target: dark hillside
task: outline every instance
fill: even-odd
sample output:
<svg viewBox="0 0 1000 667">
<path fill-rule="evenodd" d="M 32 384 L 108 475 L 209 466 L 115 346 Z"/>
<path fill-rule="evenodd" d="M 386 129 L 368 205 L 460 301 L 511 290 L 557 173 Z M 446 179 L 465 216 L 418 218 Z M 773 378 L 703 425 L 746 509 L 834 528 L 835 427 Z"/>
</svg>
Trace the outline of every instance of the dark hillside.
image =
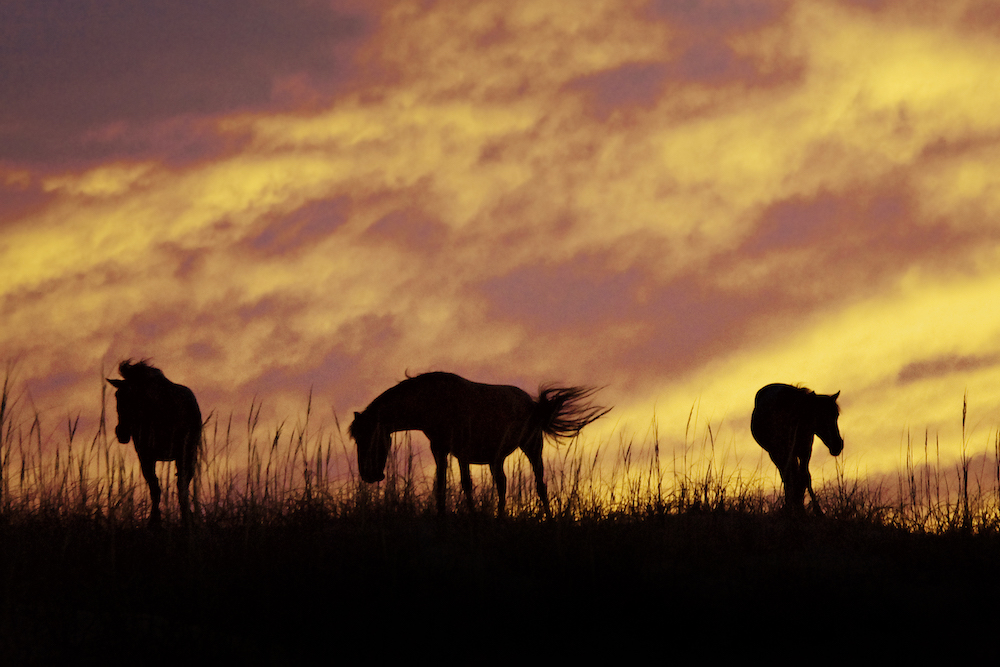
<svg viewBox="0 0 1000 667">
<path fill-rule="evenodd" d="M 811 636 L 886 637 L 931 627 L 935 637 L 972 637 L 996 625 L 1000 542 L 996 533 L 921 535 L 890 528 L 818 519 L 791 522 L 773 514 L 689 513 L 565 521 L 510 520 L 502 523 L 485 517 L 414 515 L 293 516 L 265 524 L 234 523 L 198 526 L 188 533 L 173 525 L 152 532 L 144 528 L 111 528 L 96 520 L 7 522 L 0 526 L 0 651 L 15 664 L 93 660 L 149 663 L 198 654 L 228 662 L 295 664 L 302 658 L 399 655 L 413 657 L 425 652 L 479 651 L 520 654 L 523 649 L 569 656 L 608 647 L 621 652 L 663 651 L 738 655 L 781 628 Z"/>
</svg>

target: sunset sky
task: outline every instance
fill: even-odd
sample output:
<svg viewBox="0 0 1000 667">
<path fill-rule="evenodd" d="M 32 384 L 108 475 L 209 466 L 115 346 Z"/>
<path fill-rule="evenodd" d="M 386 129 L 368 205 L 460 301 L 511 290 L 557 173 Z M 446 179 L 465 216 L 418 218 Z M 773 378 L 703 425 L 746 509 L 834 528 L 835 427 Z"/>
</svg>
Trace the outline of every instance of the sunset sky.
<svg viewBox="0 0 1000 667">
<path fill-rule="evenodd" d="M 771 382 L 801 383 L 823 394 L 840 391 L 846 468 L 861 473 L 896 469 L 905 436 L 939 438 L 951 457 L 960 451 L 963 395 L 968 394 L 971 449 L 990 448 L 1000 417 L 1000 6 L 990 0 L 705 0 L 239 1 L 12 0 L 0 6 L 0 348 L 31 405 L 56 427 L 78 411 L 92 424 L 100 408 L 101 383 L 123 358 L 147 358 L 197 393 L 203 412 L 244 413 L 256 396 L 269 420 L 296 419 L 311 389 L 316 414 L 344 419 L 408 373 L 445 369 L 479 381 L 517 385 L 533 393 L 541 381 L 596 385 L 613 412 L 586 431 L 593 440 L 647 432 L 655 416 L 663 447 L 680 446 L 692 405 L 750 469 L 761 459 L 748 427 L 756 390 Z M 833 458 L 818 445 L 814 470 L 828 469 Z"/>
</svg>

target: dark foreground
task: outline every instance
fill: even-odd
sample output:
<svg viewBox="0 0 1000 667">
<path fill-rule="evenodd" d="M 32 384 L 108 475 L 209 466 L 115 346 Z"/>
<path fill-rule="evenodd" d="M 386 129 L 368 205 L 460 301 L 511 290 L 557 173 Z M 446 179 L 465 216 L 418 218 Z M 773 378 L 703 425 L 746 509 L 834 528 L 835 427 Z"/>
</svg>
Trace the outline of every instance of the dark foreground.
<svg viewBox="0 0 1000 667">
<path fill-rule="evenodd" d="M 960 650 L 995 639 L 1000 615 L 1000 542 L 996 534 L 931 536 L 818 519 L 791 521 L 772 515 L 691 512 L 639 518 L 541 522 L 533 520 L 496 521 L 483 516 L 293 516 L 265 525 L 244 521 L 182 529 L 109 528 L 99 520 L 0 520 L 0 664 L 43 664 L 77 662 L 164 664 L 199 656 L 249 664 L 291 664 L 395 657 L 452 662 L 592 657 L 607 649 L 622 659 L 654 655 L 659 663 L 680 655 L 709 659 L 780 655 L 809 645 L 811 654 L 854 647 L 899 658 L 905 647 L 928 644 Z"/>
</svg>

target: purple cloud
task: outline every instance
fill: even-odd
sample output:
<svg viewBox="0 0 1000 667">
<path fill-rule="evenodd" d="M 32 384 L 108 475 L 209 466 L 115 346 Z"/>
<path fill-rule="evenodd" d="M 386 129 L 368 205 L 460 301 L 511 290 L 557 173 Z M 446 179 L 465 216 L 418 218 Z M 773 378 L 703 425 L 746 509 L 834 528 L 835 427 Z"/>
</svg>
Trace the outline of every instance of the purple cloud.
<svg viewBox="0 0 1000 667">
<path fill-rule="evenodd" d="M 651 107 L 663 92 L 671 69 L 665 63 L 626 63 L 620 67 L 579 78 L 570 84 L 570 88 L 577 88 L 590 92 L 597 116 L 604 117 L 617 108 L 638 106 L 643 107 Z"/>
<path fill-rule="evenodd" d="M 42 191 L 37 182 L 30 183 L 4 182 L 2 172 L 0 172 L 0 226 L 27 216 L 36 211 L 40 210 L 55 198 L 55 194 Z"/>
<path fill-rule="evenodd" d="M 390 213 L 378 220 L 365 231 L 367 237 L 391 242 L 405 247 L 408 252 L 432 252 L 441 248 L 447 239 L 448 228 L 440 223 L 412 210 L 398 210 Z"/>
<path fill-rule="evenodd" d="M 740 57 L 727 45 L 720 41 L 698 41 L 685 50 L 678 59 L 671 64 L 669 73 L 672 78 L 688 82 L 698 82 L 711 84 L 738 81 L 753 83 L 757 73 L 751 61 Z"/>
<path fill-rule="evenodd" d="M 134 155 L 143 148 L 127 127 L 100 137 L 116 124 L 147 125 L 179 116 L 202 116 L 273 105 L 272 93 L 282 80 L 305 74 L 327 95 L 352 76 L 351 53 L 369 29 L 370 21 L 352 7 L 341 12 L 324 3 L 265 0 L 207 0 L 195 3 L 54 0 L 44 3 L 17 0 L 0 4 L 0 88 L 5 92 L 0 114 L 0 159 L 19 161 L 81 156 L 81 151 L 94 158 L 114 154 Z"/>
<path fill-rule="evenodd" d="M 808 249 L 810 255 L 809 278 L 817 283 L 827 281 L 833 293 L 860 288 L 865 291 L 876 288 L 880 280 L 894 276 L 908 267 L 921 266 L 933 271 L 954 272 L 962 269 L 954 261 L 954 257 L 964 257 L 978 245 L 1000 241 L 1000 233 L 988 227 L 958 229 L 944 221 L 915 223 L 915 214 L 908 192 L 884 184 L 872 184 L 871 190 L 854 192 L 849 197 L 825 193 L 813 199 L 791 199 L 774 204 L 763 213 L 754 232 L 733 257 L 742 261 L 759 261 L 766 256 L 791 251 Z M 793 283 L 799 280 L 793 273 L 782 278 Z"/>
<path fill-rule="evenodd" d="M 726 43 L 723 35 L 711 32 L 698 32 L 682 36 L 679 43 L 684 44 L 679 54 L 661 62 L 640 62 L 626 63 L 616 68 L 581 77 L 571 82 L 567 88 L 582 90 L 589 94 L 593 112 L 600 118 L 606 118 L 612 111 L 635 107 L 650 108 L 674 86 L 689 84 L 715 85 L 741 83 L 748 85 L 769 85 L 796 73 L 796 68 L 773 68 L 773 63 L 765 73 L 752 59 L 739 55 Z"/>
<path fill-rule="evenodd" d="M 520 268 L 506 275 L 485 281 L 478 288 L 490 304 L 490 314 L 497 319 L 510 319 L 527 324 L 540 331 L 555 331 L 567 328 L 585 328 L 619 321 L 634 314 L 635 292 L 641 277 L 635 269 L 610 274 L 594 257 L 579 257 L 568 264 Z"/>
<path fill-rule="evenodd" d="M 647 321 L 655 324 L 645 339 L 636 341 L 636 345 L 624 354 L 620 365 L 635 369 L 654 369 L 656 374 L 672 374 L 696 368 L 718 355 L 723 355 L 761 335 L 761 331 L 783 320 L 782 311 L 787 311 L 791 301 L 774 290 L 764 289 L 748 292 L 723 288 L 712 284 L 709 276 L 693 273 L 678 278 L 656 291 L 642 307 L 642 314 Z"/>
<path fill-rule="evenodd" d="M 311 202 L 282 217 L 270 219 L 264 223 L 264 228 L 249 240 L 249 245 L 255 252 L 268 256 L 287 256 L 291 253 L 312 247 L 317 242 L 337 232 L 347 220 L 349 211 L 347 201 L 341 198 Z"/>
<path fill-rule="evenodd" d="M 926 379 L 933 379 L 946 376 L 954 373 L 968 373 L 1000 365 L 1000 354 L 990 355 L 948 355 L 911 363 L 903 367 L 897 376 L 897 384 L 905 384 Z"/>
<path fill-rule="evenodd" d="M 786 11 L 790 4 L 787 0 L 655 0 L 650 7 L 655 16 L 665 18 L 682 26 L 694 29 L 724 32 L 755 29 L 774 21 Z"/>
</svg>

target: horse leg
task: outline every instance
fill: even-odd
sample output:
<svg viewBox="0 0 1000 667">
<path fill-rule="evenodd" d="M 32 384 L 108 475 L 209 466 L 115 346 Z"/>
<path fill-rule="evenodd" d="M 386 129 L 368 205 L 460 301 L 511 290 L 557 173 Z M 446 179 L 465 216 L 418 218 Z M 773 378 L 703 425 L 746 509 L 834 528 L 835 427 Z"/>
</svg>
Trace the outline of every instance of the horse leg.
<svg viewBox="0 0 1000 667">
<path fill-rule="evenodd" d="M 785 505 L 785 511 L 793 515 L 798 515 L 804 513 L 804 505 L 805 485 L 794 460 L 787 465 L 779 469 L 784 489 Z"/>
<path fill-rule="evenodd" d="M 809 477 L 807 488 L 811 501 L 811 506 L 816 514 L 819 516 L 824 516 L 824 513 L 817 499 L 814 491 L 811 485 L 811 475 Z"/>
<path fill-rule="evenodd" d="M 140 459 L 140 465 L 142 474 L 147 483 L 150 492 L 151 506 L 149 521 L 149 526 L 159 526 L 161 517 L 160 512 L 160 505 L 161 491 L 155 468 L 155 460 L 150 459 L 145 460 Z"/>
<path fill-rule="evenodd" d="M 474 507 L 472 491 L 472 484 L 470 468 L 470 463 L 460 460 L 459 463 L 461 482 L 462 487 L 470 513 L 474 512 Z"/>
<path fill-rule="evenodd" d="M 448 454 L 446 450 L 442 452 L 435 450 L 432 446 L 432 452 L 436 463 L 435 484 L 435 497 L 439 515 L 444 515 L 446 510 L 446 490 L 447 458 Z"/>
<path fill-rule="evenodd" d="M 796 513 L 795 492 L 796 482 L 794 468 L 794 462 L 792 458 L 791 451 L 787 454 L 779 448 L 773 447 L 770 449 L 766 449 L 772 461 L 776 466 L 779 472 L 782 483 L 784 493 L 785 501 L 784 511 L 790 514 Z M 802 501 L 800 497 L 798 509 L 802 509 Z"/>
<path fill-rule="evenodd" d="M 542 448 L 540 437 L 538 442 L 526 450 L 524 450 L 527 457 L 532 468 L 535 480 L 537 493 L 542 503 L 544 512 L 547 519 L 552 518 L 546 484 L 544 480 L 544 465 L 541 453 Z"/>
<path fill-rule="evenodd" d="M 490 466 L 496 489 L 498 498 L 497 512 L 497 516 L 501 518 L 505 516 L 506 488 L 507 482 L 505 473 L 503 469 L 503 461 L 498 462 L 494 461 Z"/>
<path fill-rule="evenodd" d="M 817 500 L 813 489 L 809 465 L 811 457 L 814 435 L 811 429 L 799 436 L 798 429 L 796 433 L 798 440 L 794 449 L 796 471 L 801 489 L 799 493 L 801 500 L 802 513 L 805 514 L 805 495 L 808 490 L 813 511 L 822 517 L 822 511 Z"/>
<path fill-rule="evenodd" d="M 176 474 L 177 478 L 177 490 L 182 522 L 185 526 L 189 523 L 191 513 L 189 501 L 189 488 L 193 475 L 193 470 L 190 463 L 178 461 Z"/>
<path fill-rule="evenodd" d="M 816 497 L 811 481 L 811 474 L 808 467 L 809 463 L 809 457 L 806 457 L 801 463 L 799 473 L 804 480 L 811 502 L 811 507 L 818 516 L 823 516 L 824 514 L 822 509 Z"/>
<path fill-rule="evenodd" d="M 788 472 L 788 479 L 785 485 L 786 505 L 796 514 L 804 514 L 805 510 L 805 496 L 807 483 L 800 470 L 793 465 Z"/>
</svg>

